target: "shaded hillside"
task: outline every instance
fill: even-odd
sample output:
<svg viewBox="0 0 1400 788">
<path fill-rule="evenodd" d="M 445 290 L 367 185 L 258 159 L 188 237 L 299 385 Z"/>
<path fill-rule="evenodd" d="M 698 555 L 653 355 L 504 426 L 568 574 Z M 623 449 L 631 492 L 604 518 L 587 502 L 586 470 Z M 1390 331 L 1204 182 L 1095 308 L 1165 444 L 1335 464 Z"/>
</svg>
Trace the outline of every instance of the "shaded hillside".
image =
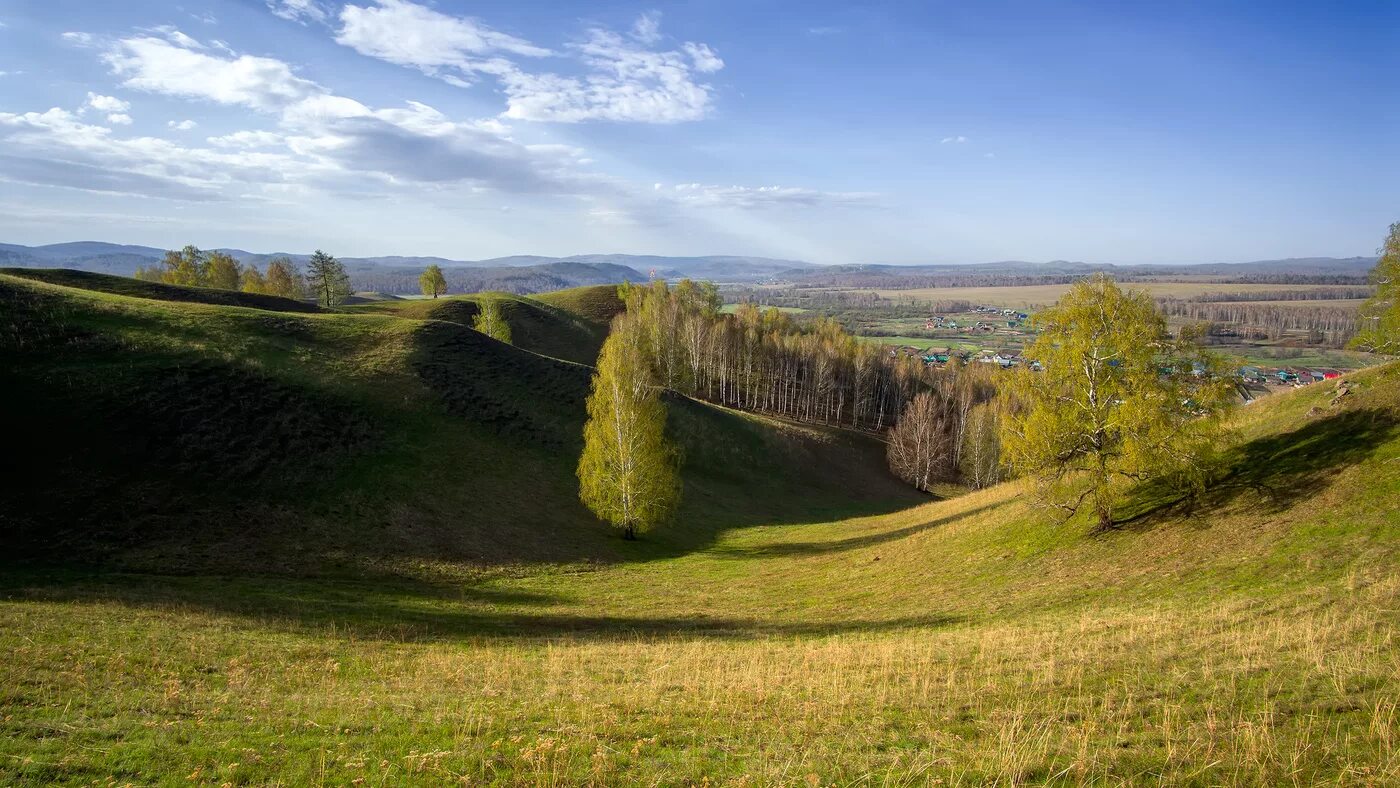
<svg viewBox="0 0 1400 788">
<path fill-rule="evenodd" d="M 138 298 L 244 307 L 285 312 L 312 313 L 321 311 L 316 305 L 292 299 L 269 295 L 210 288 L 180 286 L 139 280 L 127 277 L 69 269 L 9 268 L 0 270 L 0 274 L 70 287 Z"/>
<path fill-rule="evenodd" d="M 589 370 L 498 343 L 456 323 L 371 314 L 274 315 L 210 305 L 137 299 L 0 276 L 0 340 L 10 439 L 28 449 L 26 461 L 0 495 L 0 527 L 5 555 L 29 560 L 111 564 L 165 571 L 427 571 L 433 566 L 555 561 L 616 561 L 628 555 L 666 555 L 704 545 L 721 527 L 895 508 L 918 498 L 884 472 L 880 444 L 861 436 L 789 427 L 684 400 L 674 402 L 670 427 L 686 455 L 686 502 L 675 525 L 637 547 L 617 540 L 577 502 L 574 468 L 580 445 Z M 453 309 L 453 299 L 419 308 Z M 521 301 L 519 309 L 552 309 Z"/>
</svg>

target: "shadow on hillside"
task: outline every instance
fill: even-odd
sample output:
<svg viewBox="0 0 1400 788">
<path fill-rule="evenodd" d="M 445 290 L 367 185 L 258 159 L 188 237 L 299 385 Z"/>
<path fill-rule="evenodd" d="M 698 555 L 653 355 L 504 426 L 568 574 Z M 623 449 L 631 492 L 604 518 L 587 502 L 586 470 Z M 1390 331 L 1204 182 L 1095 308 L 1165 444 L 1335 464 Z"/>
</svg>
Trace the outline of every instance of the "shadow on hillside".
<svg viewBox="0 0 1400 788">
<path fill-rule="evenodd" d="M 901 539 L 943 525 L 980 514 L 1003 505 L 1009 501 L 999 501 L 931 520 L 926 522 L 888 531 L 882 531 L 841 539 L 826 541 L 786 542 L 752 548 L 734 548 L 715 551 L 717 555 L 732 558 L 812 556 L 839 552 L 877 545 Z"/>
<path fill-rule="evenodd" d="M 1135 527 L 1152 527 L 1162 515 L 1216 512 L 1234 505 L 1244 505 L 1262 514 L 1276 514 L 1319 492 L 1342 470 L 1366 459 L 1386 443 L 1400 439 L 1400 422 L 1394 412 L 1381 409 L 1349 410 L 1310 420 L 1292 431 L 1250 441 L 1231 450 L 1222 459 L 1215 481 L 1201 495 L 1185 496 L 1165 482 L 1141 484 L 1122 509 L 1131 513 L 1122 523 Z"/>
<path fill-rule="evenodd" d="M 816 636 L 950 626 L 965 620 L 959 616 L 932 614 L 880 620 L 850 620 L 819 622 L 782 622 L 740 617 L 706 616 L 597 615 L 581 611 L 530 609 L 567 604 L 570 600 L 546 594 L 487 588 L 421 584 L 380 585 L 263 579 L 121 575 L 82 576 L 0 572 L 0 598 L 14 602 L 101 602 L 163 612 L 209 614 L 255 625 L 306 633 L 398 642 L 454 641 L 477 638 L 582 640 L 593 642 L 622 641 L 657 637 L 747 639 L 777 636 Z"/>
</svg>

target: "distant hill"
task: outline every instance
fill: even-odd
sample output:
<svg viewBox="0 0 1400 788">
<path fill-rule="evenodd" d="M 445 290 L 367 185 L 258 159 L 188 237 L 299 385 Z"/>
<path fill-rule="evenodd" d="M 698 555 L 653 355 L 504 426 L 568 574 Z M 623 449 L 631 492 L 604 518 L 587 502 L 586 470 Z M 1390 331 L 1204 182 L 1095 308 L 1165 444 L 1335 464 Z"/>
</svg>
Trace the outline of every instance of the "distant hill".
<svg viewBox="0 0 1400 788">
<path fill-rule="evenodd" d="M 750 256 L 709 255 L 688 257 L 616 254 L 582 254 L 562 257 L 521 255 L 475 260 L 422 256 L 339 257 L 350 272 L 354 288 L 389 293 L 417 293 L 417 276 L 429 263 L 444 267 L 451 293 L 496 290 L 525 294 L 583 286 L 647 280 L 652 272 L 666 279 L 689 278 L 736 284 L 775 281 L 821 286 L 888 287 L 926 286 L 952 278 L 989 282 L 1028 277 L 1076 277 L 1102 270 L 1121 277 L 1200 276 L 1278 280 L 1289 277 L 1331 277 L 1353 279 L 1366 276 L 1376 257 L 1311 257 L 1231 263 L 1164 265 L 1095 264 L 1060 260 L 1045 262 L 1010 261 L 917 265 L 878 264 L 818 265 L 802 261 Z M 0 266 L 62 268 L 127 275 L 162 258 L 166 250 L 144 246 L 84 241 L 38 246 L 0 244 Z M 246 264 L 264 266 L 275 257 L 287 257 L 304 266 L 310 254 L 276 252 L 264 253 L 232 248 L 218 249 Z"/>
</svg>

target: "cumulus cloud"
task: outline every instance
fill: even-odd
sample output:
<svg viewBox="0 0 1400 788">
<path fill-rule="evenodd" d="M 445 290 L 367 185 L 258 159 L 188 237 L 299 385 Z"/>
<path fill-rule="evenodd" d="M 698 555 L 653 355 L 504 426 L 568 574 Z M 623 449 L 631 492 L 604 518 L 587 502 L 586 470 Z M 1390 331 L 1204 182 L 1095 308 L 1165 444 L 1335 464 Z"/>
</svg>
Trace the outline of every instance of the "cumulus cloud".
<svg viewBox="0 0 1400 788">
<path fill-rule="evenodd" d="M 245 55 L 229 58 L 213 55 L 183 46 L 161 37 L 137 36 L 119 40 L 103 57 L 114 73 L 123 79 L 122 84 L 129 88 L 185 98 L 203 99 L 226 105 L 240 105 L 260 110 L 272 110 L 288 106 L 323 90 L 313 82 L 297 77 L 286 63 L 275 59 Z"/>
<path fill-rule="evenodd" d="M 187 118 L 186 120 L 178 121 L 173 120 L 167 121 L 167 126 L 172 129 L 182 131 L 187 131 L 196 127 L 198 123 Z"/>
<path fill-rule="evenodd" d="M 283 144 L 286 139 L 284 135 L 268 131 L 258 130 L 244 130 L 221 136 L 208 137 L 207 142 L 217 147 L 247 149 L 269 147 Z"/>
<path fill-rule="evenodd" d="M 657 49 L 661 39 L 659 12 L 648 12 L 637 19 L 626 36 L 600 27 L 589 29 L 582 41 L 566 45 L 560 53 L 494 29 L 475 19 L 449 15 L 406 0 L 380 0 L 373 6 L 348 5 L 340 12 L 336 41 L 368 56 L 416 69 L 455 85 L 468 86 L 484 75 L 496 78 L 507 98 L 506 118 L 531 121 L 576 122 L 595 120 L 670 123 L 701 119 L 711 110 L 712 88 L 695 77 L 720 71 L 725 63 L 706 43 L 684 42 L 676 49 Z M 518 59 L 551 56 L 565 55 L 583 66 L 582 75 L 527 69 Z"/>
<path fill-rule="evenodd" d="M 86 106 L 91 108 L 100 112 L 124 112 L 130 108 L 129 102 L 110 96 L 100 95 L 92 92 L 88 92 Z"/>
<path fill-rule="evenodd" d="M 377 6 L 347 5 L 340 13 L 340 28 L 335 37 L 336 41 L 365 55 L 400 65 L 415 67 L 427 74 L 461 81 L 477 73 L 498 74 L 514 70 L 513 63 L 499 56 L 506 54 L 534 57 L 549 55 L 550 51 L 517 37 L 496 31 L 474 19 L 450 16 L 426 7 L 402 0 L 380 0 Z"/>
</svg>

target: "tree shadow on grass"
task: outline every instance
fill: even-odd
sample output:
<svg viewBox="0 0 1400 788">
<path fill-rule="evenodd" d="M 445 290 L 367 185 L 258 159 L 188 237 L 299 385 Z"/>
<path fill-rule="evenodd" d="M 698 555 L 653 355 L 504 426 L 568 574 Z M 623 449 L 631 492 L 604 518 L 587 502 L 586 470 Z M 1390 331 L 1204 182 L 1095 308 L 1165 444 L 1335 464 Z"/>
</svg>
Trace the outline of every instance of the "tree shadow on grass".
<svg viewBox="0 0 1400 788">
<path fill-rule="evenodd" d="M 835 540 L 823 541 L 786 542 L 752 548 L 729 548 L 713 551 L 718 555 L 728 558 L 779 557 L 812 556 L 847 551 L 894 541 L 943 525 L 980 514 L 1003 505 L 1009 501 L 998 501 L 917 524 L 893 530 L 877 532 Z"/>
<path fill-rule="evenodd" d="M 526 640 L 629 641 L 644 638 L 692 638 L 745 639 L 883 632 L 949 626 L 965 620 L 960 616 L 933 614 L 886 619 L 794 622 L 711 615 L 594 615 L 578 608 L 559 609 L 571 601 L 558 595 L 487 588 L 424 584 L 376 585 L 367 583 L 212 577 L 168 577 L 144 575 L 83 575 L 62 571 L 56 573 L 0 572 L 0 599 L 13 602 L 102 602 L 149 610 L 213 615 L 253 625 L 299 633 L 396 642 L 448 642 L 478 639 Z"/>
<path fill-rule="evenodd" d="M 1392 411 L 1378 409 L 1356 409 L 1309 420 L 1295 430 L 1250 441 L 1234 448 L 1223 456 L 1213 482 L 1200 494 L 1187 496 L 1165 479 L 1138 485 L 1121 509 L 1128 514 L 1119 522 L 1133 528 L 1152 528 L 1165 516 L 1215 513 L 1233 506 L 1244 505 L 1261 514 L 1277 514 L 1322 490 L 1341 471 L 1368 458 L 1384 445 L 1400 438 L 1400 421 Z M 1193 521 L 1204 524 L 1210 520 L 1196 517 Z"/>
</svg>

